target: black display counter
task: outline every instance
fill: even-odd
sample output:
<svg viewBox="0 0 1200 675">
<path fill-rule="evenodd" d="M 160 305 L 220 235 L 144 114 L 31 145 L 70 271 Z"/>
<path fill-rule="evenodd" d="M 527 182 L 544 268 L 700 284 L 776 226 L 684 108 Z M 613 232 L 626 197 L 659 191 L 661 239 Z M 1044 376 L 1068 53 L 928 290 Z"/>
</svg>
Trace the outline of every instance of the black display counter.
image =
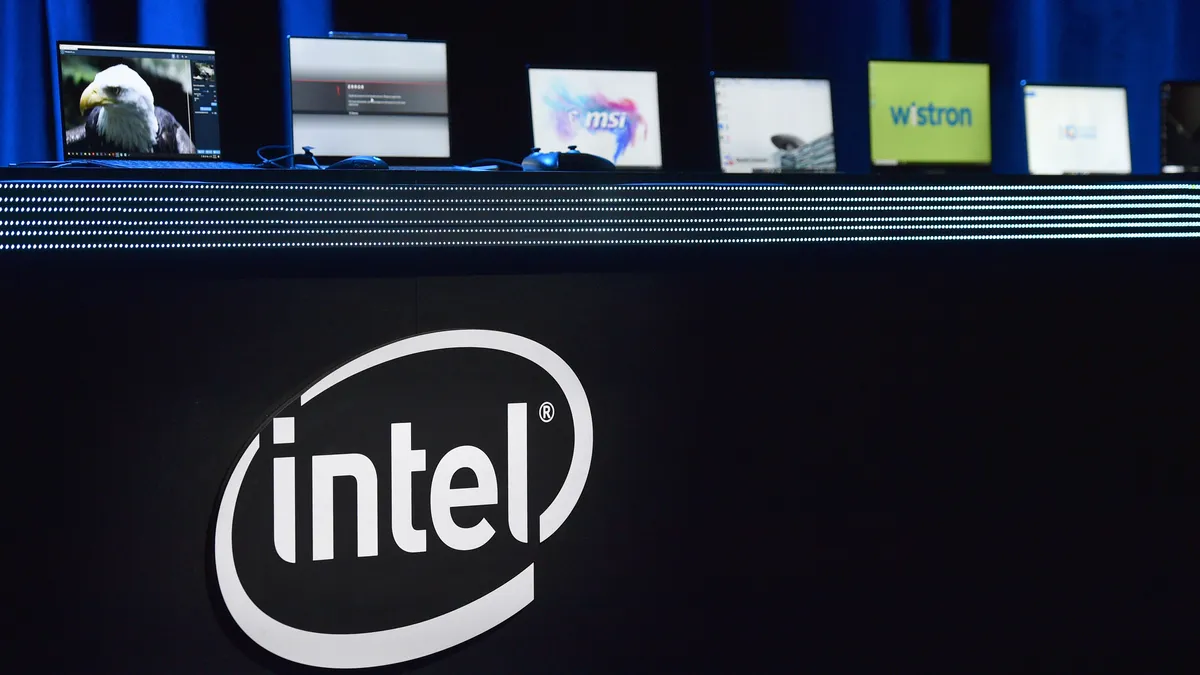
<svg viewBox="0 0 1200 675">
<path fill-rule="evenodd" d="M 1172 237 L 1194 237 L 1200 190 L 1188 181 L 1012 177 L 908 178 L 903 181 L 829 176 L 782 178 L 606 174 L 546 174 L 455 172 L 178 171 L 161 173 L 66 169 L 11 172 L 0 181 L 0 251 L 195 248 L 394 248 L 516 246 L 768 244 Z"/>
<path fill-rule="evenodd" d="M 433 673 L 597 673 L 872 672 L 997 669 L 1012 672 L 1170 672 L 1197 649 L 1195 511 L 1200 506 L 1197 403 L 1200 279 L 1196 186 L 1166 179 L 743 177 L 314 172 L 112 172 L 88 169 L 0 173 L 0 351 L 3 355 L 7 656 L 20 672 L 239 673 L 346 671 Z"/>
</svg>

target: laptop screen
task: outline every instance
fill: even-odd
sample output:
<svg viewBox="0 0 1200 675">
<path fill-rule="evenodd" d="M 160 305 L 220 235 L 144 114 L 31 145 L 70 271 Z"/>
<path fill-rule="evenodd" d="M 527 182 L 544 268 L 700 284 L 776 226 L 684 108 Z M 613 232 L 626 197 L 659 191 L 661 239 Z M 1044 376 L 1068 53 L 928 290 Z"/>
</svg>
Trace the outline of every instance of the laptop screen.
<svg viewBox="0 0 1200 675">
<path fill-rule="evenodd" d="M 59 43 L 58 52 L 60 124 L 64 159 L 106 158 L 221 159 L 215 54 L 211 49 Z"/>
<path fill-rule="evenodd" d="M 1161 84 L 1161 122 L 1160 145 L 1161 169 L 1163 173 L 1200 173 L 1200 82 L 1166 82 Z"/>
<path fill-rule="evenodd" d="M 564 151 L 574 144 L 579 151 L 604 157 L 620 168 L 659 169 L 663 164 L 659 121 L 658 74 L 652 71 L 569 70 L 529 68 L 533 144 L 546 151 Z"/>
<path fill-rule="evenodd" d="M 820 79 L 747 78 L 714 77 L 714 91 L 717 116 L 717 128 L 722 170 L 727 173 L 831 172 L 836 168 L 830 81 Z"/>
<path fill-rule="evenodd" d="M 1132 169 L 1126 90 L 1120 87 L 1025 85 L 1024 94 L 1028 165 L 1030 174 L 1053 175 L 1076 174 L 1130 174 Z"/>
<path fill-rule="evenodd" d="M 972 63 L 893 61 L 868 61 L 868 110 L 872 165 L 878 167 L 912 166 L 934 168 L 969 167 L 986 167 L 992 163 L 990 109 L 990 68 L 988 64 Z"/>
<path fill-rule="evenodd" d="M 318 156 L 341 157 L 360 155 L 410 159 L 445 159 L 451 157 L 447 47 L 445 42 L 427 41 L 291 37 L 288 45 L 291 97 L 291 144 L 297 154 L 310 145 Z"/>
</svg>

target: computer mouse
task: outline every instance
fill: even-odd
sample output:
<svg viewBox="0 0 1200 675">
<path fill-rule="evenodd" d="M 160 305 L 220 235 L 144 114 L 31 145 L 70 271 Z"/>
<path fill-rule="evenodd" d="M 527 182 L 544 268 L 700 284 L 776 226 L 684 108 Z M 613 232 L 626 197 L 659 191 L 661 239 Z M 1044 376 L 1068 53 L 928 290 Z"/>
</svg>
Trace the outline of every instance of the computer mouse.
<svg viewBox="0 0 1200 675">
<path fill-rule="evenodd" d="M 607 159 L 598 156 L 580 152 L 576 146 L 569 146 L 568 152 L 541 152 L 539 148 L 533 148 L 530 154 L 522 162 L 522 170 L 527 171 L 612 171 L 616 169 L 615 164 Z"/>
<path fill-rule="evenodd" d="M 327 169 L 338 170 L 388 170 L 389 166 L 386 162 L 378 157 L 372 156 L 354 156 L 334 163 L 326 167 Z"/>
</svg>

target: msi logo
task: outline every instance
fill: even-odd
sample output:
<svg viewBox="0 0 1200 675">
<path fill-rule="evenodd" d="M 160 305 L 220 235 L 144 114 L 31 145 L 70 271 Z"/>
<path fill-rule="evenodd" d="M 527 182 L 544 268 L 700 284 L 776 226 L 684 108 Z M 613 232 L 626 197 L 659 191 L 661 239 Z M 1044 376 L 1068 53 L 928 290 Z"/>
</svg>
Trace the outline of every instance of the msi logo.
<svg viewBox="0 0 1200 675">
<path fill-rule="evenodd" d="M 628 114 L 623 112 L 593 111 L 585 113 L 578 111 L 572 111 L 571 120 L 589 130 L 602 130 L 625 129 L 628 119 Z"/>
</svg>

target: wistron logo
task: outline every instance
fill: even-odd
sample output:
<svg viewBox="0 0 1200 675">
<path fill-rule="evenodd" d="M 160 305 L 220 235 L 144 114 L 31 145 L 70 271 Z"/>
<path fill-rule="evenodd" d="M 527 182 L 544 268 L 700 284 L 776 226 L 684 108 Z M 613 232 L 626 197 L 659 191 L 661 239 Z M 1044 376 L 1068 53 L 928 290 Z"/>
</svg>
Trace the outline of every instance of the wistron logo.
<svg viewBox="0 0 1200 675">
<path fill-rule="evenodd" d="M 953 127 L 962 126 L 971 127 L 973 121 L 972 110 L 968 107 L 941 106 L 932 102 L 920 107 L 915 101 L 906 106 L 889 106 L 892 121 L 895 126 L 948 126 Z"/>
<path fill-rule="evenodd" d="M 511 333 L 458 329 L 406 338 L 371 351 L 330 372 L 282 408 L 246 445 L 229 475 L 219 499 L 212 543 L 215 580 L 222 600 L 235 625 L 258 646 L 283 659 L 308 666 L 336 669 L 370 668 L 408 662 L 452 648 L 503 623 L 534 600 L 534 566 L 526 544 L 545 541 L 564 524 L 582 494 L 591 464 L 593 429 L 589 403 L 580 381 L 567 363 L 544 345 Z M 530 510 L 543 493 L 549 502 L 530 528 Z M 559 487 L 541 490 L 535 478 L 549 475 Z M 381 492 L 390 492 L 387 508 L 381 508 Z"/>
</svg>

